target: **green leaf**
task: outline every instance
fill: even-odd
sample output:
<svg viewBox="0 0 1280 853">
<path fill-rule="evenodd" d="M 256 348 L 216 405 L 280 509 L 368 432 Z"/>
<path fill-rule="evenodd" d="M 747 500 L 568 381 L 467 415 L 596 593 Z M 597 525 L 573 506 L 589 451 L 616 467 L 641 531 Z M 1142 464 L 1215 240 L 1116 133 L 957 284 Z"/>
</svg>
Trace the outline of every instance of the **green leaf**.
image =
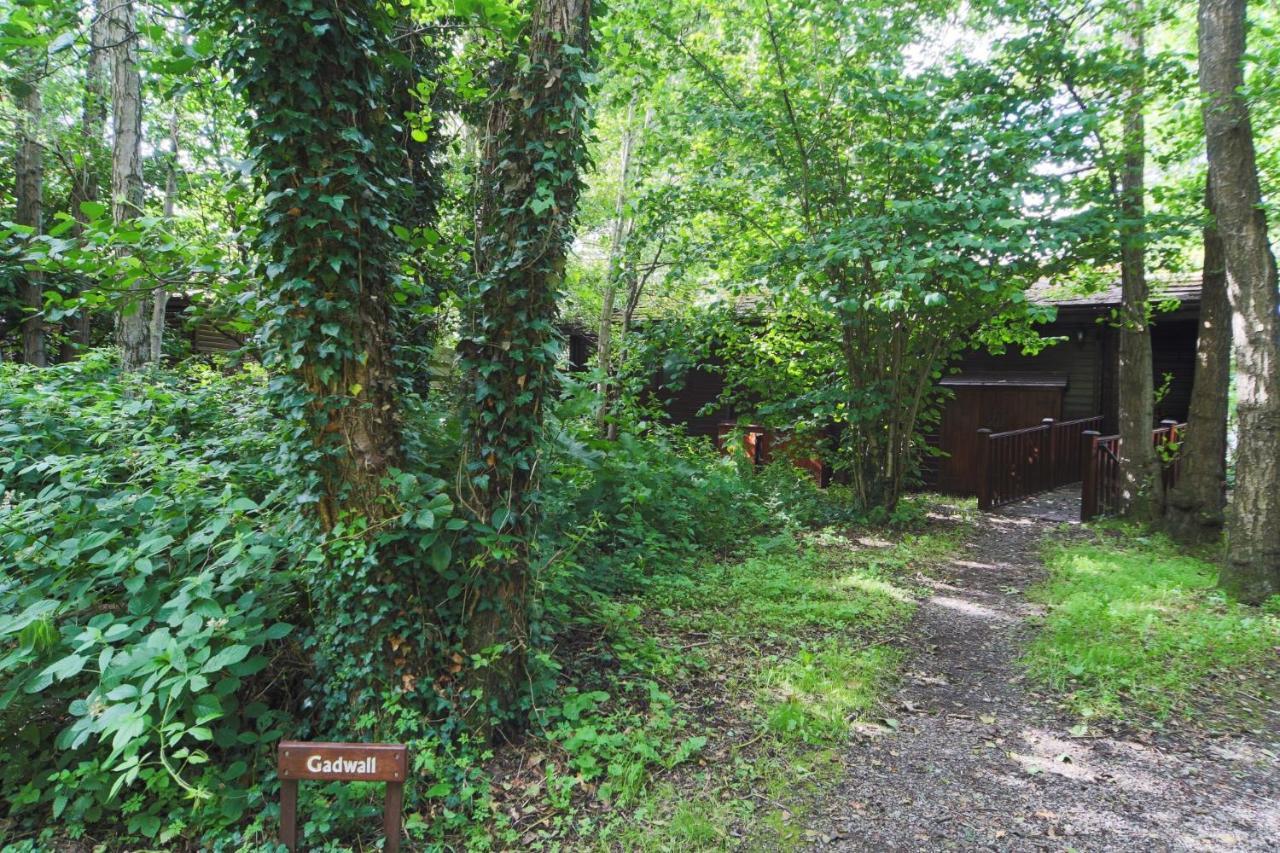
<svg viewBox="0 0 1280 853">
<path fill-rule="evenodd" d="M 61 681 L 79 674 L 87 663 L 87 658 L 77 653 L 63 658 L 48 666 L 42 674 L 46 673 Z"/>
<path fill-rule="evenodd" d="M 201 671 L 207 673 L 223 669 L 240 662 L 246 658 L 252 649 L 246 645 L 232 645 L 213 655 L 204 665 Z"/>
</svg>

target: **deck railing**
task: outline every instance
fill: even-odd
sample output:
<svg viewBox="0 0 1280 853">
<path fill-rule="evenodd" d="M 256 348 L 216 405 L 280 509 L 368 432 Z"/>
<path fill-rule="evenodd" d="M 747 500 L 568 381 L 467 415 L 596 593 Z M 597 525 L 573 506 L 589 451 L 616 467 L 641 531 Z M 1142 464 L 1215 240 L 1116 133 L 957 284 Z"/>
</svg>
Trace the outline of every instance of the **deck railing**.
<svg viewBox="0 0 1280 853">
<path fill-rule="evenodd" d="M 1104 436 L 1092 431 L 1084 435 L 1082 443 L 1086 463 L 1082 482 L 1081 521 L 1088 521 L 1099 517 L 1117 514 L 1120 508 L 1120 492 L 1119 457 L 1120 437 L 1116 435 Z M 1152 440 L 1162 460 L 1162 484 L 1167 491 L 1177 483 L 1181 473 L 1181 455 L 1178 450 L 1187 424 L 1168 420 L 1152 431 Z"/>
<path fill-rule="evenodd" d="M 1059 421 L 1047 417 L 1040 425 L 997 433 L 987 429 L 979 429 L 979 453 L 978 500 L 980 509 L 988 510 L 1078 481 L 1082 478 L 1085 447 L 1082 436 L 1091 430 L 1094 434 L 1103 421 L 1101 416 Z"/>
</svg>

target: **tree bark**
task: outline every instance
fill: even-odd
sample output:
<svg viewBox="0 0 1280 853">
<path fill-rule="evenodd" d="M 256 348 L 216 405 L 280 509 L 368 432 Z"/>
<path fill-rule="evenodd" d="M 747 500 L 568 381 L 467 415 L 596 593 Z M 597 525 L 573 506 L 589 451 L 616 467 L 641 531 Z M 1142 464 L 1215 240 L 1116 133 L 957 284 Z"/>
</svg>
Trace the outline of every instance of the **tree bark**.
<svg viewBox="0 0 1280 853">
<path fill-rule="evenodd" d="M 1257 172 L 1256 157 L 1248 107 L 1243 97 L 1246 0 L 1201 0 L 1199 7 L 1199 78 L 1203 95 L 1206 144 L 1212 188 L 1225 255 L 1228 295 L 1231 303 L 1236 377 L 1238 434 L 1235 487 L 1227 516 L 1227 558 L 1220 575 L 1220 586 L 1243 601 L 1257 604 L 1280 591 L 1280 352 L 1276 263 L 1270 247 Z"/>
<path fill-rule="evenodd" d="M 109 110 L 110 98 L 106 67 L 107 59 L 106 40 L 107 18 L 101 0 L 97 0 L 93 5 L 93 20 L 90 27 L 90 43 L 86 66 L 81 106 L 80 135 L 80 158 L 70 191 L 71 213 L 76 223 L 74 233 L 78 239 L 83 236 L 90 219 L 81 206 L 86 202 L 95 202 L 99 199 L 98 157 L 103 145 L 103 135 Z M 81 305 L 70 320 L 58 355 L 59 362 L 68 362 L 74 359 L 78 351 L 88 347 L 91 341 L 91 311 Z M 85 282 L 81 281 L 77 284 L 82 290 Z"/>
<path fill-rule="evenodd" d="M 612 386 L 612 337 L 617 283 L 622 276 L 625 244 L 630 231 L 630 218 L 626 208 L 634 134 L 635 95 L 628 106 L 626 123 L 621 141 L 619 183 L 615 203 L 615 213 L 597 341 L 598 368 L 602 374 L 597 387 L 599 402 L 596 425 L 607 435 L 607 422 L 611 408 Z"/>
<path fill-rule="evenodd" d="M 1228 399 L 1230 379 L 1231 309 L 1228 299 L 1222 240 L 1217 227 L 1211 183 L 1206 181 L 1206 211 L 1208 218 L 1203 231 L 1204 260 L 1195 368 L 1186 436 L 1181 447 L 1181 477 L 1166 498 L 1166 530 L 1177 540 L 1190 543 L 1214 541 L 1221 535 L 1224 520 Z"/>
<path fill-rule="evenodd" d="M 144 189 L 141 158 L 141 80 L 138 68 L 138 38 L 133 0 L 118 0 L 109 6 L 107 21 L 107 43 L 110 47 L 112 60 L 113 167 L 112 172 L 113 218 L 117 227 L 126 226 L 143 211 Z M 150 356 L 149 333 L 149 289 L 143 286 L 139 277 L 133 281 L 120 299 L 116 322 L 117 341 L 121 349 L 121 366 L 126 371 L 138 370 L 148 362 Z"/>
<path fill-rule="evenodd" d="M 166 172 L 166 186 L 163 207 L 163 214 L 167 224 L 172 228 L 176 202 L 178 163 L 178 111 L 176 105 L 170 117 L 169 132 L 170 152 Z M 151 322 L 149 334 L 151 361 L 159 365 L 163 357 L 163 344 L 168 296 L 163 284 L 159 284 L 152 291 L 153 298 Z"/>
<path fill-rule="evenodd" d="M 468 401 L 462 499 L 478 523 L 495 531 L 478 542 L 463 606 L 464 648 L 471 664 L 460 675 L 470 726 L 486 737 L 519 707 L 527 687 L 528 616 L 531 546 L 540 514 L 537 492 L 538 462 L 545 403 L 556 388 L 555 321 L 559 289 L 581 184 L 580 171 L 584 158 L 591 0 L 535 0 L 525 43 L 511 57 L 490 101 L 479 157 L 476 258 L 477 274 L 458 351 L 464 367 L 464 397 Z"/>
<path fill-rule="evenodd" d="M 24 83 L 24 90 L 19 99 L 19 143 L 15 167 L 16 195 L 16 223 L 34 228 L 34 236 L 41 234 L 43 225 L 43 153 L 38 134 L 42 111 L 41 95 L 37 78 L 33 75 L 32 79 Z M 23 359 L 26 364 L 44 367 L 48 365 L 43 308 L 43 294 L 44 278 L 42 272 L 26 270 L 21 273 L 20 296 L 26 310 L 21 325 Z"/>
<path fill-rule="evenodd" d="M 1123 112 L 1123 159 L 1119 205 L 1120 219 L 1122 301 L 1120 310 L 1118 388 L 1120 446 L 1119 451 L 1120 505 L 1124 516 L 1149 522 L 1157 518 L 1163 497 L 1159 463 L 1152 439 L 1154 420 L 1154 382 L 1149 317 L 1150 305 L 1145 269 L 1145 128 L 1143 115 L 1145 95 L 1145 41 L 1142 0 L 1135 0 L 1128 6 L 1132 17 L 1124 30 L 1124 42 L 1135 68 Z"/>
</svg>

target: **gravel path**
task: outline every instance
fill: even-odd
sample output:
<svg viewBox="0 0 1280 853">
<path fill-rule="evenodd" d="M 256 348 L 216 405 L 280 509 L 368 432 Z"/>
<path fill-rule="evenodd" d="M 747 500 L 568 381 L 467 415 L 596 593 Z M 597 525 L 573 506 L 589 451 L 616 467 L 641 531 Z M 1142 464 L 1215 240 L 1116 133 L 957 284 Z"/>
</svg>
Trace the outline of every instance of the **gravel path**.
<svg viewBox="0 0 1280 853">
<path fill-rule="evenodd" d="M 1037 611 L 1020 593 L 1044 574 L 1038 556 L 1038 541 L 1057 519 L 1057 507 L 1044 518 L 1023 508 L 1005 516 L 986 516 L 965 557 L 952 561 L 932 582 L 934 594 L 921 603 L 914 622 L 915 654 L 907 666 L 893 721 L 885 729 L 866 728 L 848 750 L 844 782 L 814 811 L 807 837 L 822 850 L 1280 850 L 1280 743 L 1251 736 L 1216 737 L 1195 730 L 1176 730 L 1157 736 L 1072 736 L 1073 723 L 1054 710 L 1051 697 L 1038 695 L 1021 678 L 1016 659 L 1029 633 L 1024 621 Z"/>
</svg>

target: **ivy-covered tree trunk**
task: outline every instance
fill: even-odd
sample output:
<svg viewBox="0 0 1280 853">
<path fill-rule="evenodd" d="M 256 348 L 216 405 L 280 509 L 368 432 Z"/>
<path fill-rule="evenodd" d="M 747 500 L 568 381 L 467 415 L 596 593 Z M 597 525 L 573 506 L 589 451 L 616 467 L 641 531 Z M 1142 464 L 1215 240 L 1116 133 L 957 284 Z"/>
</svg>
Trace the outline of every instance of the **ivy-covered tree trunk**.
<svg viewBox="0 0 1280 853">
<path fill-rule="evenodd" d="M 1230 331 L 1231 311 L 1227 291 L 1222 242 L 1217 226 L 1211 184 L 1206 182 L 1206 211 L 1209 217 L 1203 232 L 1204 258 L 1196 357 L 1187 432 L 1181 447 L 1181 476 L 1167 496 L 1165 526 L 1172 537 L 1185 542 L 1214 541 L 1221 535 L 1225 500 L 1225 473 L 1231 336 Z"/>
<path fill-rule="evenodd" d="M 36 235 L 41 234 L 43 219 L 43 154 L 38 135 L 38 129 L 41 116 L 41 95 L 38 82 L 33 74 L 32 80 L 20 82 L 19 142 L 15 166 L 16 198 L 16 223 L 33 228 Z M 43 274 L 37 271 L 25 271 L 20 282 L 20 294 L 23 305 L 27 310 L 21 324 L 23 357 L 25 363 L 42 367 L 48 364 L 43 315 Z"/>
<path fill-rule="evenodd" d="M 266 185 L 264 224 L 258 247 L 265 263 L 266 296 L 273 309 L 265 327 L 267 363 L 285 373 L 277 388 L 298 424 L 300 444 L 308 448 L 306 467 L 317 477 L 317 514 L 325 529 L 332 529 L 345 512 L 376 518 L 383 478 L 400 457 L 400 426 L 391 356 L 391 287 L 395 267 L 394 240 L 388 218 L 399 190 L 401 160 L 383 98 L 388 95 L 380 51 L 384 22 L 373 1 L 314 4 L 304 0 L 260 0 L 240 4 L 239 84 L 258 115 L 249 125 L 249 138 Z"/>
<path fill-rule="evenodd" d="M 311 578 L 315 617 L 313 662 L 326 688 L 317 696 L 327 729 L 348 734 L 406 736 L 402 720 L 426 720 L 439 701 L 432 688 L 439 634 L 433 608 L 447 598 L 436 586 L 436 553 L 414 547 L 405 513 L 436 536 L 433 512 L 448 509 L 448 500 L 425 499 L 421 493 L 439 486 L 398 470 L 403 460 L 401 416 L 393 358 L 394 326 L 393 298 L 403 247 L 396 234 L 410 197 L 394 73 L 401 55 L 393 43 L 393 8 L 374 0 L 242 0 L 224 7 L 232 33 L 226 63 L 250 109 L 245 122 L 263 192 L 262 228 L 256 242 L 266 313 L 262 359 L 274 374 L 272 389 L 276 404 L 292 425 L 291 452 L 313 501 L 305 506 L 325 533 L 325 566 Z M 394 730 L 369 730 L 392 704 L 414 709 L 393 722 Z"/>
<path fill-rule="evenodd" d="M 141 117 L 142 108 L 141 85 L 137 54 L 137 31 L 134 6 L 131 0 L 120 0 L 109 5 L 107 13 L 107 41 L 112 57 L 113 165 L 112 173 L 113 217 L 117 227 L 124 226 L 143 212 L 144 192 L 141 153 L 142 138 Z M 138 274 L 129 282 L 120 299 L 116 322 L 117 341 L 121 349 L 121 366 L 126 372 L 144 367 L 150 357 L 149 337 L 150 291 Z"/>
<path fill-rule="evenodd" d="M 472 659 L 461 675 L 472 725 L 480 732 L 517 709 L 526 686 L 531 541 L 538 523 L 538 455 L 545 406 L 554 390 L 559 344 L 554 326 L 558 297 L 585 158 L 591 1 L 587 0 L 535 0 L 527 30 L 494 86 L 482 135 L 479 161 L 476 258 L 477 276 L 470 294 L 459 348 L 465 371 L 463 395 L 466 415 L 463 500 L 478 523 L 492 531 L 480 537 L 478 554 L 472 559 L 463 608 L 464 649 Z"/>
<path fill-rule="evenodd" d="M 1145 125 L 1144 121 L 1145 81 L 1145 44 L 1142 0 L 1129 3 L 1131 19 L 1125 22 L 1125 44 L 1134 67 L 1123 113 L 1123 159 L 1119 202 L 1122 294 L 1120 313 L 1118 387 L 1120 449 L 1119 454 L 1120 500 L 1122 512 L 1130 518 L 1148 521 L 1156 519 L 1162 502 L 1160 468 L 1152 437 L 1154 422 L 1154 372 L 1151 347 L 1149 294 L 1145 266 Z"/>
<path fill-rule="evenodd" d="M 1219 579 L 1222 587 L 1246 602 L 1259 603 L 1280 591 L 1280 434 L 1280 300 L 1275 259 L 1271 251 L 1262 201 L 1249 110 L 1243 97 L 1246 0 L 1201 0 L 1199 7 L 1199 71 L 1209 167 L 1216 211 L 1224 248 L 1228 293 L 1232 308 L 1236 379 L 1238 434 L 1235 485 L 1227 520 L 1228 554 Z"/>
</svg>

